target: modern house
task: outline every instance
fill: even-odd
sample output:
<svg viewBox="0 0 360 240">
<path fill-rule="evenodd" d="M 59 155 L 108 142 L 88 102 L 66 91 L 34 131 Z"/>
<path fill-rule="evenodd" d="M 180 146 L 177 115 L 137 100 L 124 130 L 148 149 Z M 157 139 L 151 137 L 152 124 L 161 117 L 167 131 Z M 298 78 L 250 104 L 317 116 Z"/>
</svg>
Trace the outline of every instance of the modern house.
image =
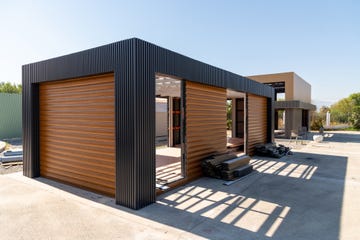
<svg viewBox="0 0 360 240">
<path fill-rule="evenodd" d="M 311 103 L 311 85 L 295 73 L 293 72 L 285 72 L 283 73 L 267 74 L 261 75 L 247 76 L 251 79 L 271 86 L 275 89 L 275 115 L 274 120 L 275 126 L 275 130 L 283 130 L 285 138 L 290 138 L 292 132 L 296 134 L 303 128 L 309 131 L 310 125 L 310 121 L 311 111 L 316 111 L 316 106 Z"/>
<path fill-rule="evenodd" d="M 226 106 L 228 99 L 233 99 L 236 105 L 233 122 L 237 122 L 233 137 L 243 140 L 243 154 L 253 154 L 255 144 L 273 142 L 274 88 L 198 61 L 139 39 L 133 38 L 103 46 L 23 66 L 23 125 L 24 175 L 33 178 L 40 176 L 114 197 L 116 203 L 134 209 L 138 209 L 154 202 L 164 186 L 168 188 L 179 186 L 202 176 L 201 161 L 206 157 L 227 151 Z M 156 146 L 156 132 L 167 135 L 163 146 Z M 160 111 L 162 120 L 157 119 L 156 103 L 163 104 Z M 156 122 L 166 122 L 165 128 Z M 175 176 L 170 179 L 165 176 Z"/>
</svg>

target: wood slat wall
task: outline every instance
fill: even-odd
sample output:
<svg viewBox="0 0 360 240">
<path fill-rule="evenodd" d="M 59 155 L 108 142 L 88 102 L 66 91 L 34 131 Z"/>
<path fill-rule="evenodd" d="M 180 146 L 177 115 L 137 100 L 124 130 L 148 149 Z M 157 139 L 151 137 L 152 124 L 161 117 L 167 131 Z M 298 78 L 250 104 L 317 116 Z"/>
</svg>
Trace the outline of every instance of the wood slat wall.
<svg viewBox="0 0 360 240">
<path fill-rule="evenodd" d="M 217 152 L 226 152 L 226 99 L 226 89 L 214 87 L 202 84 L 187 81 L 186 84 L 186 131 L 186 174 L 188 181 L 202 176 L 201 160 Z"/>
<path fill-rule="evenodd" d="M 248 97 L 248 154 L 253 156 L 255 149 L 255 145 L 262 143 L 267 143 L 267 124 L 268 126 L 267 117 L 267 98 L 249 94 Z"/>
<path fill-rule="evenodd" d="M 111 196 L 115 196 L 115 121 L 114 76 L 110 74 L 92 77 L 75 79 L 70 80 L 41 83 L 39 91 L 40 117 L 40 174 L 41 176 Z"/>
</svg>

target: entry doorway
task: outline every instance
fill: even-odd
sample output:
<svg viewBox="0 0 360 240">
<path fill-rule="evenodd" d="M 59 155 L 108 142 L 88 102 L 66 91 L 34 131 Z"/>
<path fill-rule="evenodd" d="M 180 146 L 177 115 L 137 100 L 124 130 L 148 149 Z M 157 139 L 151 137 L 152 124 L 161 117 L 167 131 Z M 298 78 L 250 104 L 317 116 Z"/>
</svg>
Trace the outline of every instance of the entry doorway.
<svg viewBox="0 0 360 240">
<path fill-rule="evenodd" d="M 276 109 L 275 111 L 274 126 L 274 134 L 275 138 L 285 138 L 285 116 L 286 114 L 285 109 Z"/>
<path fill-rule="evenodd" d="M 183 111 L 181 94 L 182 86 L 182 81 L 173 77 L 161 75 L 156 75 L 156 145 L 156 184 L 157 188 L 164 188 L 166 185 L 184 178 L 183 168 L 184 169 L 183 149 L 184 149 L 182 129 L 183 129 L 182 122 Z"/>
<path fill-rule="evenodd" d="M 234 91 L 227 89 L 227 146 L 228 150 L 237 154 L 243 154 L 245 150 L 245 140 L 246 136 L 245 132 L 246 126 L 246 95 L 241 92 Z"/>
<path fill-rule="evenodd" d="M 302 127 L 306 127 L 306 130 L 309 130 L 309 110 L 307 110 L 303 109 L 302 112 Z"/>
</svg>

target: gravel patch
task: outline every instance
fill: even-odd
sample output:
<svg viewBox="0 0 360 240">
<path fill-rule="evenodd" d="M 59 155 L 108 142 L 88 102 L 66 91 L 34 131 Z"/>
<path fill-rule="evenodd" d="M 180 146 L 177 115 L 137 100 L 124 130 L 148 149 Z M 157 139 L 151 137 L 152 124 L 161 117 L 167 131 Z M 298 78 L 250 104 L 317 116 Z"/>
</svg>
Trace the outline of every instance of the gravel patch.
<svg viewBox="0 0 360 240">
<path fill-rule="evenodd" d="M 19 163 L 3 163 L 5 164 L 0 163 L 0 175 L 12 173 L 17 172 L 19 172 L 23 170 L 23 167 L 22 162 L 17 162 Z"/>
</svg>

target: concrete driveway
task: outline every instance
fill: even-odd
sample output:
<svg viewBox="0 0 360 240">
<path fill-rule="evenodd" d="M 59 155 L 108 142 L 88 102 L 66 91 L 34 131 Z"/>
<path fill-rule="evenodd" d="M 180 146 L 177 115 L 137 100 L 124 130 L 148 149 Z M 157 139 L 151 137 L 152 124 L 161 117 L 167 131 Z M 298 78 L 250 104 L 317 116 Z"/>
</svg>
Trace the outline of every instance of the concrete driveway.
<svg viewBox="0 0 360 240">
<path fill-rule="evenodd" d="M 204 178 L 160 196 L 155 204 L 137 211 L 129 210 L 115 205 L 112 199 L 57 183 L 43 178 L 34 179 L 24 178 L 20 172 L 0 176 L 0 239 L 183 239 L 359 239 L 360 211 L 360 135 L 356 133 L 329 133 L 322 144 L 309 143 L 305 145 L 290 143 L 294 149 L 294 155 L 278 159 L 256 157 L 251 161 L 257 171 L 230 186 L 224 186 L 221 180 Z"/>
</svg>

